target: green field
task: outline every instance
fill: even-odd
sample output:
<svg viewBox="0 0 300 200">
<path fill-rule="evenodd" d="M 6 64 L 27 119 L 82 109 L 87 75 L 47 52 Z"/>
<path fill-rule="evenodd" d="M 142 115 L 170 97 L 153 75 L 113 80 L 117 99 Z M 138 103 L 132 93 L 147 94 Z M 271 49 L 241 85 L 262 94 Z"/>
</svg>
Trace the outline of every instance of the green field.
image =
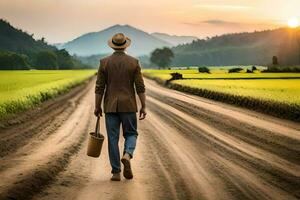
<svg viewBox="0 0 300 200">
<path fill-rule="evenodd" d="M 79 84 L 88 78 L 95 74 L 96 70 L 45 70 L 41 71 L 37 70 L 31 70 L 29 71 L 0 71 L 0 118 L 3 118 L 10 114 L 18 112 L 24 110 L 33 106 L 67 91 L 74 86 Z"/>
<path fill-rule="evenodd" d="M 222 73 L 212 71 L 212 73 L 200 73 L 195 69 L 182 70 L 178 69 L 176 70 L 144 70 L 143 72 L 146 77 L 153 78 L 158 78 L 163 80 L 167 80 L 171 78 L 170 73 L 177 72 L 182 74 L 184 79 L 171 81 L 171 84 L 175 84 L 193 88 L 196 88 L 225 93 L 237 96 L 242 96 L 251 97 L 264 100 L 290 104 L 300 105 L 300 73 L 262 73 L 258 72 L 252 73 L 227 73 L 227 71 Z M 281 78 L 291 78 L 289 79 L 279 79 Z M 208 80 L 210 79 L 218 79 L 216 80 Z M 231 80 L 236 79 L 238 80 Z"/>
<path fill-rule="evenodd" d="M 211 70 L 211 74 L 205 73 L 199 73 L 197 69 L 191 70 L 155 70 L 150 69 L 146 70 L 143 70 L 143 72 L 146 76 L 151 77 L 155 77 L 160 78 L 164 80 L 168 80 L 172 77 L 170 74 L 175 72 L 183 74 L 183 78 L 190 79 L 210 79 L 208 78 L 217 79 L 226 79 L 239 78 L 243 79 L 258 78 L 300 78 L 300 73 L 260 73 L 262 72 L 248 73 L 243 72 L 237 73 L 229 73 L 226 71 L 220 71 L 220 69 Z"/>
<path fill-rule="evenodd" d="M 296 104 L 300 106 L 300 79 L 295 79 L 281 80 L 283 79 L 275 80 L 269 79 L 265 80 L 260 80 L 176 80 L 171 83 L 173 83 L 191 87 L 196 88 L 200 88 L 234 95 L 243 96 L 249 96 L 255 98 L 261 99 L 290 104 Z"/>
</svg>

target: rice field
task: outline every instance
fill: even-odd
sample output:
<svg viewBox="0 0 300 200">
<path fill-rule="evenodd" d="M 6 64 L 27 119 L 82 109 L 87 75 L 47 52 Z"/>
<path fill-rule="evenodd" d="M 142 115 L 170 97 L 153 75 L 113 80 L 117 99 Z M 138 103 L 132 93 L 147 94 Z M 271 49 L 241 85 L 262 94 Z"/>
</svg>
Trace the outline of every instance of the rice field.
<svg viewBox="0 0 300 200">
<path fill-rule="evenodd" d="M 213 70 L 212 69 L 210 74 L 206 73 L 199 73 L 198 70 L 194 69 L 195 70 L 143 70 L 143 74 L 149 77 L 158 78 L 160 78 L 164 80 L 168 80 L 172 77 L 170 74 L 175 72 L 183 74 L 183 78 L 188 79 L 210 79 L 208 78 L 215 79 L 250 79 L 277 78 L 275 79 L 284 78 L 300 78 L 300 73 L 262 73 L 258 71 L 254 73 L 247 73 L 243 71 L 239 73 L 228 73 L 228 71 L 223 71 L 222 73 L 216 69 L 215 71 Z"/>
<path fill-rule="evenodd" d="M 96 70 L 41 70 L 43 71 L 35 70 L 31 70 L 29 71 L 0 71 L 0 119 L 5 117 L 10 114 L 18 112 L 29 108 L 51 98 L 68 91 L 71 88 L 81 83 L 90 77 L 95 74 Z"/>
<path fill-rule="evenodd" d="M 254 73 L 245 73 L 245 71 L 237 73 L 228 73 L 228 71 L 221 72 L 220 69 L 210 70 L 211 73 L 199 73 L 197 69 L 175 69 L 171 70 L 144 70 L 143 73 L 146 77 L 153 79 L 159 83 L 173 89 L 193 94 L 207 98 L 232 104 L 267 113 L 276 116 L 298 121 L 300 121 L 300 73 L 262 73 L 259 71 L 254 71 Z M 172 76 L 169 74 L 175 72 L 182 74 L 183 79 L 169 81 Z"/>
<path fill-rule="evenodd" d="M 247 96 L 255 98 L 260 99 L 277 102 L 291 104 L 296 104 L 300 106 L 300 79 L 290 79 L 286 80 L 280 79 L 273 79 L 245 80 L 191 80 L 176 80 L 172 81 L 172 83 L 190 87 L 195 88 L 199 88 L 219 92 L 240 96 Z"/>
</svg>

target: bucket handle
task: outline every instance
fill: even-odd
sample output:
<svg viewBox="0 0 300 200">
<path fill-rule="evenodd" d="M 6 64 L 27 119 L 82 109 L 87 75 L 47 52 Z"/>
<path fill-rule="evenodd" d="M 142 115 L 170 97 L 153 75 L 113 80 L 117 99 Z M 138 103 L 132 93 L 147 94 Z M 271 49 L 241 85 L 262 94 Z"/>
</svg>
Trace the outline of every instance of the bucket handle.
<svg viewBox="0 0 300 200">
<path fill-rule="evenodd" d="M 100 136 L 99 132 L 100 128 L 100 122 L 99 124 L 100 120 L 100 117 L 97 117 L 96 125 L 95 130 L 96 137 L 99 137 Z"/>
</svg>

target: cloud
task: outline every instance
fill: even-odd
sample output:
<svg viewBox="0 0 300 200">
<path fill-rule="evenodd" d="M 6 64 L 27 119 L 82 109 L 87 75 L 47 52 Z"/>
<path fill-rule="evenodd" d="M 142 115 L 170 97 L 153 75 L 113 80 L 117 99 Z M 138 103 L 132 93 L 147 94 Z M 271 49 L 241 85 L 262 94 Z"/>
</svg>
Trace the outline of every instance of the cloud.
<svg viewBox="0 0 300 200">
<path fill-rule="evenodd" d="M 238 26 L 236 27 L 243 25 L 243 23 L 235 22 L 226 21 L 218 19 L 210 19 L 212 20 L 208 20 L 197 22 L 183 22 L 183 24 L 195 26 L 199 26 L 205 24 L 213 25 L 218 26 Z"/>
<path fill-rule="evenodd" d="M 210 20 L 203 21 L 200 23 L 204 23 L 214 25 L 239 25 L 242 23 L 232 22 L 226 21 L 217 19 L 214 19 Z"/>
<path fill-rule="evenodd" d="M 193 7 L 205 9 L 218 10 L 247 10 L 252 8 L 251 6 L 247 6 L 235 5 L 225 5 L 209 4 L 198 4 Z"/>
<path fill-rule="evenodd" d="M 227 21 L 220 19 L 207 19 L 209 20 L 199 21 L 183 21 L 182 24 L 195 28 L 201 28 L 205 27 L 206 30 L 223 30 L 219 33 L 230 32 L 250 32 L 255 30 L 259 31 L 260 30 L 264 30 L 273 29 L 281 27 L 281 25 L 277 23 L 272 23 L 272 21 L 268 21 L 248 22 L 228 21 Z"/>
</svg>

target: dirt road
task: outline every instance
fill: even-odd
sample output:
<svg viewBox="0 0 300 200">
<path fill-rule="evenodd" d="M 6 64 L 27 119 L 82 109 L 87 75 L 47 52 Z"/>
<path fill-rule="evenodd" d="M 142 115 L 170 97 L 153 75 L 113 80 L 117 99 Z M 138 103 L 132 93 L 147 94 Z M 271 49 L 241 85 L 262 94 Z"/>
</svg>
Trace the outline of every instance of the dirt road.
<svg viewBox="0 0 300 200">
<path fill-rule="evenodd" d="M 46 103 L 39 108 L 29 112 L 14 120 L 0 124 L 0 199 L 39 199 L 46 200 L 77 199 L 81 200 L 90 199 L 144 199 L 277 199 L 300 199 L 300 125 L 242 109 L 164 88 L 149 80 L 146 81 L 148 100 L 148 115 L 146 120 L 140 122 L 137 149 L 132 163 L 134 172 L 134 179 L 129 181 L 124 179 L 120 182 L 110 182 L 110 169 L 107 152 L 107 143 L 103 148 L 103 153 L 99 159 L 86 157 L 87 133 L 93 130 L 95 122 L 93 115 L 93 82 L 74 90 L 68 94 Z M 101 125 L 101 132 L 105 133 L 105 127 L 103 119 Z"/>
</svg>

